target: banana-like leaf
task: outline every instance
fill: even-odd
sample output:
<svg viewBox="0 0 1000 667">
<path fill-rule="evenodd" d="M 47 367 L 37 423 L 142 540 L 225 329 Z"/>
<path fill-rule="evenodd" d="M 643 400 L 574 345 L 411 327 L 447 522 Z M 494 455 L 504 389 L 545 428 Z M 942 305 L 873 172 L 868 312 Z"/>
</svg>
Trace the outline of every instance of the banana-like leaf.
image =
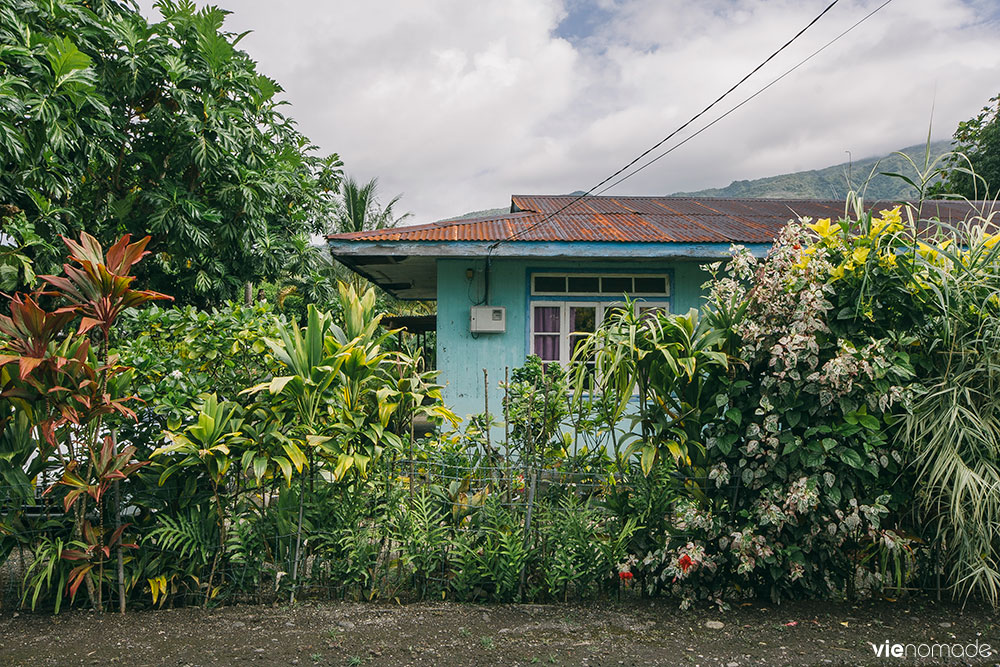
<svg viewBox="0 0 1000 667">
<path fill-rule="evenodd" d="M 284 457 L 278 456 L 272 459 L 278 466 L 285 478 L 289 487 L 291 485 L 292 477 L 292 465 L 290 461 Z"/>
<path fill-rule="evenodd" d="M 333 473 L 335 481 L 339 481 L 342 480 L 348 471 L 354 464 L 354 456 L 346 454 L 340 454 L 338 461 Z"/>
<path fill-rule="evenodd" d="M 296 376 L 280 376 L 272 379 L 268 385 L 268 389 L 272 395 L 279 395 L 285 388 Z"/>
<path fill-rule="evenodd" d="M 290 440 L 282 443 L 282 447 L 288 456 L 289 460 L 293 463 L 297 472 L 301 472 L 307 461 L 305 454 L 302 451 L 294 442 Z"/>
<path fill-rule="evenodd" d="M 648 476 L 652 470 L 652 469 L 657 457 L 657 448 L 653 443 L 644 445 L 641 449 L 641 454 L 640 463 L 644 476 Z"/>
</svg>

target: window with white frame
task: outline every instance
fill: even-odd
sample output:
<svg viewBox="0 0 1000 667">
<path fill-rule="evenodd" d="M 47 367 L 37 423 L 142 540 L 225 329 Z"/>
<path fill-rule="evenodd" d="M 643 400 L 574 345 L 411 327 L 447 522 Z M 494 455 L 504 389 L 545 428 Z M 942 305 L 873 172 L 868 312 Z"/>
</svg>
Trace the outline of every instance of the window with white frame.
<svg viewBox="0 0 1000 667">
<path fill-rule="evenodd" d="M 536 273 L 531 276 L 531 295 L 529 320 L 531 352 L 547 363 L 555 362 L 566 365 L 572 357 L 574 351 L 587 335 L 595 330 L 614 309 L 623 307 L 622 296 L 626 295 L 635 300 L 634 306 L 639 314 L 653 310 L 670 310 L 670 282 L 667 274 L 561 274 Z"/>
</svg>

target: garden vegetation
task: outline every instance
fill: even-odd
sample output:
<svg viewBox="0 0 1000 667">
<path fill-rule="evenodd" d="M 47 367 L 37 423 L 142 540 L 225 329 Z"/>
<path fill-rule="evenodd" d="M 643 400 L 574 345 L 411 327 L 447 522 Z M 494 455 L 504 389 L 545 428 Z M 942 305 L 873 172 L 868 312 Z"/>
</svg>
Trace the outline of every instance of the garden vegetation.
<svg viewBox="0 0 1000 667">
<path fill-rule="evenodd" d="M 210 604 L 317 596 L 538 600 L 617 594 L 663 595 L 724 605 L 746 597 L 817 598 L 912 592 L 936 587 L 996 603 L 1000 578 L 995 527 L 1000 507 L 995 379 L 1000 351 L 1000 237 L 987 217 L 950 228 L 905 205 L 868 213 L 853 199 L 840 220 L 792 221 L 763 260 L 735 247 L 730 261 L 711 265 L 704 308 L 682 315 L 623 308 L 578 347 L 569 373 L 531 357 L 504 382 L 503 415 L 474 415 L 464 425 L 448 410 L 419 353 L 381 325 L 374 294 L 341 285 L 335 316 L 310 306 L 304 326 L 274 313 L 267 303 L 206 311 L 168 305 L 169 296 L 134 288 L 133 268 L 146 261 L 148 240 L 122 239 L 106 251 L 87 234 L 66 242 L 70 256 L 60 275 L 42 276 L 38 290 L 13 297 L 10 316 L 0 318 L 1 557 L 21 572 L 18 601 L 37 609 L 85 603 L 94 606 Z"/>
</svg>

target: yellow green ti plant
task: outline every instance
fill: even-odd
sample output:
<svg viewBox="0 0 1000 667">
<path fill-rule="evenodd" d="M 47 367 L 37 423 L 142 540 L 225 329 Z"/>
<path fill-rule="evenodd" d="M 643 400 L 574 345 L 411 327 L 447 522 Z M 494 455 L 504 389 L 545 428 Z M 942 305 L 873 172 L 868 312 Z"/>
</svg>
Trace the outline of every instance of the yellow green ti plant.
<svg viewBox="0 0 1000 667">
<path fill-rule="evenodd" d="M 714 327 L 693 308 L 685 316 L 662 313 L 648 320 L 649 341 L 654 351 L 650 361 L 649 382 L 650 409 L 647 417 L 652 441 L 643 445 L 640 458 L 643 473 L 648 475 L 657 458 L 667 454 L 677 467 L 683 487 L 697 499 L 707 501 L 704 491 L 712 462 L 709 458 L 705 441 L 705 426 L 721 419 L 734 419 L 734 413 L 724 413 L 718 397 L 725 394 L 729 357 L 723 349 L 726 339 L 725 332 Z"/>
<path fill-rule="evenodd" d="M 382 349 L 382 344 L 394 331 L 377 333 L 381 316 L 374 313 L 375 295 L 372 289 L 360 298 L 353 288 L 341 283 L 339 296 L 344 319 L 343 328 L 334 323 L 331 315 L 309 306 L 306 329 L 301 329 L 294 322 L 279 331 L 280 340 L 266 340 L 276 360 L 291 373 L 247 389 L 244 393 L 255 393 L 266 390 L 278 401 L 277 406 L 296 420 L 284 449 L 298 471 L 313 459 L 315 452 L 332 459 L 334 480 L 339 481 L 353 468 L 364 477 L 370 464 L 381 455 L 384 443 L 400 446 L 399 437 L 387 430 L 391 418 L 399 406 L 399 382 L 389 371 L 400 363 L 397 355 Z"/>
<path fill-rule="evenodd" d="M 280 340 L 266 340 L 276 360 L 291 373 L 247 389 L 244 393 L 256 393 L 266 390 L 277 402 L 277 408 L 294 420 L 283 439 L 284 450 L 299 472 L 307 463 L 312 473 L 316 455 L 333 461 L 333 479 L 340 482 L 353 468 L 364 478 L 370 465 L 379 458 L 386 443 L 399 448 L 402 443 L 397 435 L 388 430 L 390 419 L 399 406 L 398 393 L 386 368 L 396 360 L 380 346 L 394 331 L 378 334 L 380 315 L 375 314 L 375 293 L 370 289 L 360 298 L 354 289 L 340 283 L 339 298 L 344 320 L 343 328 L 334 324 L 331 316 L 309 305 L 305 330 L 293 323 L 279 331 Z M 296 551 L 292 577 L 295 582 L 300 558 L 305 482 L 303 478 L 299 496 L 299 514 Z"/>
<path fill-rule="evenodd" d="M 325 430 L 333 394 L 331 386 L 337 378 L 339 368 L 344 362 L 344 357 L 331 354 L 326 343 L 332 326 L 332 317 L 309 304 L 306 325 L 304 331 L 294 322 L 278 330 L 280 341 L 265 339 L 277 361 L 291 373 L 247 389 L 243 393 L 257 393 L 266 389 L 277 402 L 277 412 L 289 415 L 291 424 L 287 434 L 274 431 L 290 461 L 299 473 L 308 462 L 313 472 L 314 449 L 325 444 L 330 438 L 320 432 Z M 292 571 L 293 586 L 290 600 L 294 600 L 301 550 L 306 482 L 304 477 L 300 477 L 299 506 L 296 535 L 296 548 Z M 276 459 L 290 486 L 291 474 L 289 466 Z M 255 476 L 264 468 L 259 461 L 259 456 L 253 455 Z"/>
<path fill-rule="evenodd" d="M 638 454 L 642 473 L 648 476 L 659 459 L 673 460 L 686 474 L 689 486 L 706 477 L 708 468 L 702 436 L 705 424 L 718 418 L 715 397 L 718 388 L 708 385 L 724 377 L 729 358 L 724 350 L 725 332 L 711 326 L 693 309 L 683 316 L 657 311 L 640 314 L 631 302 L 626 307 L 613 314 L 595 335 L 590 337 L 578 348 L 575 360 L 593 362 L 593 372 L 579 363 L 575 372 L 575 400 L 580 400 L 592 372 L 594 384 L 611 393 L 615 404 L 614 415 L 619 419 L 624 416 L 629 402 L 638 392 L 639 412 L 633 419 L 640 422 L 640 434 L 626 433 L 630 441 L 624 452 L 624 460 Z"/>
<path fill-rule="evenodd" d="M 265 339 L 275 358 L 289 373 L 243 391 L 252 395 L 266 389 L 276 400 L 276 410 L 291 417 L 291 426 L 287 432 L 279 437 L 287 457 L 274 457 L 290 486 L 292 465 L 299 474 L 312 456 L 313 449 L 330 439 L 322 434 L 329 415 L 328 407 L 333 397 L 332 385 L 337 378 L 337 373 L 344 360 L 330 353 L 326 342 L 332 326 L 332 317 L 310 305 L 305 330 L 293 322 L 278 330 L 279 340 Z M 263 469 L 260 461 L 243 461 L 246 469 L 252 463 L 255 476 L 259 479 Z"/>
<path fill-rule="evenodd" d="M 219 543 L 212 565 L 206 589 L 205 606 L 218 591 L 213 587 L 215 573 L 225 545 L 225 532 L 226 520 L 221 490 L 233 459 L 231 447 L 244 439 L 240 429 L 242 421 L 235 416 L 237 405 L 223 401 L 219 402 L 215 393 L 205 396 L 196 421 L 181 432 L 168 431 L 163 434 L 172 444 L 161 447 L 152 452 L 151 457 L 179 454 L 179 459 L 171 459 L 159 477 L 159 485 L 163 485 L 172 474 L 181 468 L 193 466 L 204 466 L 212 485 L 212 493 L 216 508 Z"/>
<path fill-rule="evenodd" d="M 401 355 L 383 349 L 382 345 L 396 330 L 377 333 L 382 315 L 375 313 L 375 292 L 370 288 L 360 298 L 352 286 L 339 283 L 339 298 L 344 320 L 344 328 L 334 325 L 326 342 L 329 352 L 343 361 L 338 370 L 330 426 L 337 436 L 324 450 L 336 456 L 335 479 L 341 479 L 352 467 L 365 477 L 368 467 L 379 459 L 386 445 L 401 448 L 402 440 L 389 429 L 390 421 L 400 406 L 401 392 L 392 370 L 401 362 Z"/>
</svg>

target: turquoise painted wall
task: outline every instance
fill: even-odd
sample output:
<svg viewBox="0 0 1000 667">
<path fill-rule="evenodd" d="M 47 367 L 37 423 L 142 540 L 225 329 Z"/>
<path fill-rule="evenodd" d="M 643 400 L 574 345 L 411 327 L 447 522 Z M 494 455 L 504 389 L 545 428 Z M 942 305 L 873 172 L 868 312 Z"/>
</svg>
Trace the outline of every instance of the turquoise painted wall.
<svg viewBox="0 0 1000 667">
<path fill-rule="evenodd" d="M 487 369 L 490 388 L 489 411 L 502 420 L 502 392 L 497 385 L 504 380 L 505 367 L 512 369 L 522 365 L 528 350 L 528 277 L 530 272 L 558 270 L 587 272 L 611 270 L 637 273 L 667 271 L 672 272 L 671 305 L 673 312 L 683 313 L 701 304 L 701 285 L 709 278 L 700 268 L 701 261 L 657 261 L 623 260 L 619 261 L 520 259 L 497 258 L 492 261 L 489 305 L 506 306 L 507 330 L 502 334 L 480 334 L 474 339 L 469 330 L 470 307 L 482 299 L 485 261 L 481 259 L 437 259 L 437 366 L 441 373 L 438 381 L 445 385 L 444 395 L 446 403 L 462 418 L 485 411 L 483 368 Z M 475 271 L 471 281 L 466 277 L 469 269 Z"/>
</svg>

